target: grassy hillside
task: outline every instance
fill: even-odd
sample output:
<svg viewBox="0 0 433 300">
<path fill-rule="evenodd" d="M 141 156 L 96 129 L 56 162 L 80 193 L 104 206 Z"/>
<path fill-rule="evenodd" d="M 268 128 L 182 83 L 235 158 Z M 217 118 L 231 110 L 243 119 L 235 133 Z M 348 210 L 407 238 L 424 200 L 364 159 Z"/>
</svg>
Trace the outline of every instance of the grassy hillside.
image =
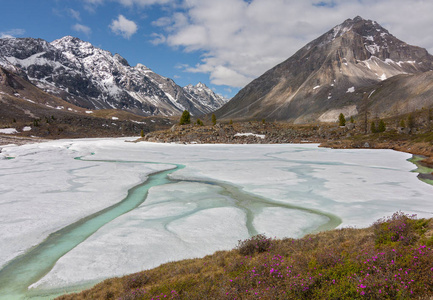
<svg viewBox="0 0 433 300">
<path fill-rule="evenodd" d="M 89 290 L 76 294 L 62 296 L 57 299 L 253 299 L 430 299 L 433 295 L 433 219 L 420 219 L 399 212 L 390 217 L 379 220 L 367 229 L 344 228 L 307 236 L 300 239 L 286 239 L 280 240 L 270 239 L 260 235 L 245 241 L 240 242 L 237 248 L 231 251 L 218 252 L 200 259 L 186 260 L 166 264 L 154 269 L 119 278 L 108 279 Z"/>
</svg>

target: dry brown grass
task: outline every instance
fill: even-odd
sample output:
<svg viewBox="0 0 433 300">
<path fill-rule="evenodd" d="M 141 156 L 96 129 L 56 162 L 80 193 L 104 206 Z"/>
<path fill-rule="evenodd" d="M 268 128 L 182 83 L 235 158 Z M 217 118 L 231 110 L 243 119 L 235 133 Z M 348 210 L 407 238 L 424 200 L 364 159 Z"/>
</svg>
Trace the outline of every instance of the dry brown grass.
<svg viewBox="0 0 433 300">
<path fill-rule="evenodd" d="M 60 297 L 57 299 L 233 299 L 291 299 L 389 299 L 424 298 L 433 296 L 433 274 L 431 262 L 433 258 L 433 224 L 432 220 L 418 220 L 399 212 L 391 217 L 378 222 L 372 227 L 364 229 L 344 228 L 305 236 L 301 239 L 269 240 L 266 251 L 260 252 L 254 247 L 246 254 L 242 251 L 242 247 L 258 240 L 250 239 L 239 244 L 238 248 L 231 251 L 221 251 L 203 258 L 169 263 L 154 269 L 119 278 L 109 279 L 84 292 Z"/>
</svg>

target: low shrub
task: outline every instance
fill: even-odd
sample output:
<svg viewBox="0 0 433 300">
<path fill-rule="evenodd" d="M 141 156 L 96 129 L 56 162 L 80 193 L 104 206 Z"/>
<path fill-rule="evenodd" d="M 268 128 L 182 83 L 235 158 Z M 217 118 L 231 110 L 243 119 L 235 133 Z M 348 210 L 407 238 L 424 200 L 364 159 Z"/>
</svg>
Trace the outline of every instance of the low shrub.
<svg viewBox="0 0 433 300">
<path fill-rule="evenodd" d="M 134 289 L 136 290 L 131 290 L 124 293 L 120 298 L 120 300 L 139 300 L 144 299 L 142 298 L 146 296 L 146 291 L 143 289 Z"/>
<path fill-rule="evenodd" d="M 267 251 L 270 248 L 271 244 L 271 239 L 267 238 L 265 235 L 261 234 L 254 236 L 249 239 L 241 241 L 241 239 L 239 242 L 237 248 L 240 254 L 245 255 L 253 255 L 255 252 L 260 253 Z"/>
<path fill-rule="evenodd" d="M 144 272 L 140 272 L 129 276 L 124 279 L 123 286 L 125 290 L 135 289 L 143 287 L 146 283 L 148 283 L 150 279 Z"/>
<path fill-rule="evenodd" d="M 376 245 L 385 244 L 400 243 L 404 245 L 410 245 L 417 241 L 423 233 L 423 222 L 416 221 L 416 215 L 408 215 L 401 212 L 396 212 L 390 217 L 380 219 L 373 224 Z"/>
</svg>

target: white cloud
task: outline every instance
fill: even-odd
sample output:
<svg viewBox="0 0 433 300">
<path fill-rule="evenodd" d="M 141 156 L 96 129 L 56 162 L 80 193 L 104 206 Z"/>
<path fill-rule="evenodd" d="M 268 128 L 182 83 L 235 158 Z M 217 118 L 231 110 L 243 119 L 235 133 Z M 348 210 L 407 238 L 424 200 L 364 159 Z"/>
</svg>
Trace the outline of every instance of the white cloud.
<svg viewBox="0 0 433 300">
<path fill-rule="evenodd" d="M 120 3 L 126 6 L 132 6 L 134 5 L 145 6 L 157 4 L 165 4 L 173 1 L 171 0 L 116 0 Z"/>
<path fill-rule="evenodd" d="M 113 20 L 109 27 L 115 34 L 120 35 L 127 39 L 129 39 L 132 35 L 136 33 L 138 29 L 138 27 L 135 22 L 127 19 L 122 15 L 119 15 L 117 20 Z"/>
<path fill-rule="evenodd" d="M 152 44 L 157 45 L 162 44 L 166 42 L 166 39 L 164 35 L 156 33 L 152 33 L 151 36 L 153 39 L 151 41 Z"/>
<path fill-rule="evenodd" d="M 92 31 L 90 27 L 80 24 L 76 23 L 78 24 L 76 24 L 72 26 L 73 30 L 78 31 L 76 32 L 81 32 L 87 35 L 88 36 L 90 35 Z"/>
<path fill-rule="evenodd" d="M 378 22 L 397 37 L 408 43 L 424 47 L 433 53 L 433 36 L 430 32 L 433 25 L 431 14 L 433 10 L 433 1 L 381 0 L 329 0 L 325 1 L 311 0 L 217 0 L 183 0 L 182 10 L 172 11 L 169 15 L 154 21 L 153 25 L 165 31 L 164 35 L 158 34 L 154 36 L 156 43 L 164 43 L 173 47 L 181 47 L 186 51 L 197 51 L 204 53 L 201 63 L 194 67 L 185 70 L 192 72 L 200 72 L 209 74 L 213 84 L 241 87 L 277 64 L 288 58 L 306 44 L 347 19 L 358 15 Z M 154 1 L 125 0 L 124 5 L 141 2 L 152 2 Z"/>
<path fill-rule="evenodd" d="M 125 6 L 132 6 L 136 5 L 144 7 L 145 6 L 153 5 L 158 4 L 166 4 L 174 1 L 172 0 L 113 0 Z M 106 0 L 82 0 L 88 5 L 95 6 L 103 4 L 105 2 L 109 2 Z"/>
<path fill-rule="evenodd" d="M 78 21 L 81 21 L 80 12 L 70 8 L 70 9 L 67 10 L 67 11 L 70 16 Z"/>
<path fill-rule="evenodd" d="M 4 32 L 0 32 L 0 38 L 14 38 L 14 37 L 23 35 L 25 32 L 25 30 L 23 29 L 12 29 Z"/>
</svg>

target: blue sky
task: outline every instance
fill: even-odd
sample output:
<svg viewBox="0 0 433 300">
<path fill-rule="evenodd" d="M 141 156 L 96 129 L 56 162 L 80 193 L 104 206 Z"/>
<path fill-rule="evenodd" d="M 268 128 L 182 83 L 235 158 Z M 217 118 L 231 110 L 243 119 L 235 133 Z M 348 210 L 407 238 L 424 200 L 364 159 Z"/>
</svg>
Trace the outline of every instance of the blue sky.
<svg viewBox="0 0 433 300">
<path fill-rule="evenodd" d="M 0 21 L 0 37 L 26 37 L 41 38 L 50 42 L 67 35 L 75 36 L 105 50 L 122 55 L 132 65 L 142 63 L 161 75 L 171 78 L 182 86 L 201 81 L 226 97 L 232 97 L 240 88 L 272 67 L 288 58 L 304 45 L 346 19 L 359 15 L 378 22 L 403 41 L 426 48 L 433 53 L 433 1 L 419 0 L 280 0 L 15 0 L 0 0 L 2 11 Z"/>
</svg>

